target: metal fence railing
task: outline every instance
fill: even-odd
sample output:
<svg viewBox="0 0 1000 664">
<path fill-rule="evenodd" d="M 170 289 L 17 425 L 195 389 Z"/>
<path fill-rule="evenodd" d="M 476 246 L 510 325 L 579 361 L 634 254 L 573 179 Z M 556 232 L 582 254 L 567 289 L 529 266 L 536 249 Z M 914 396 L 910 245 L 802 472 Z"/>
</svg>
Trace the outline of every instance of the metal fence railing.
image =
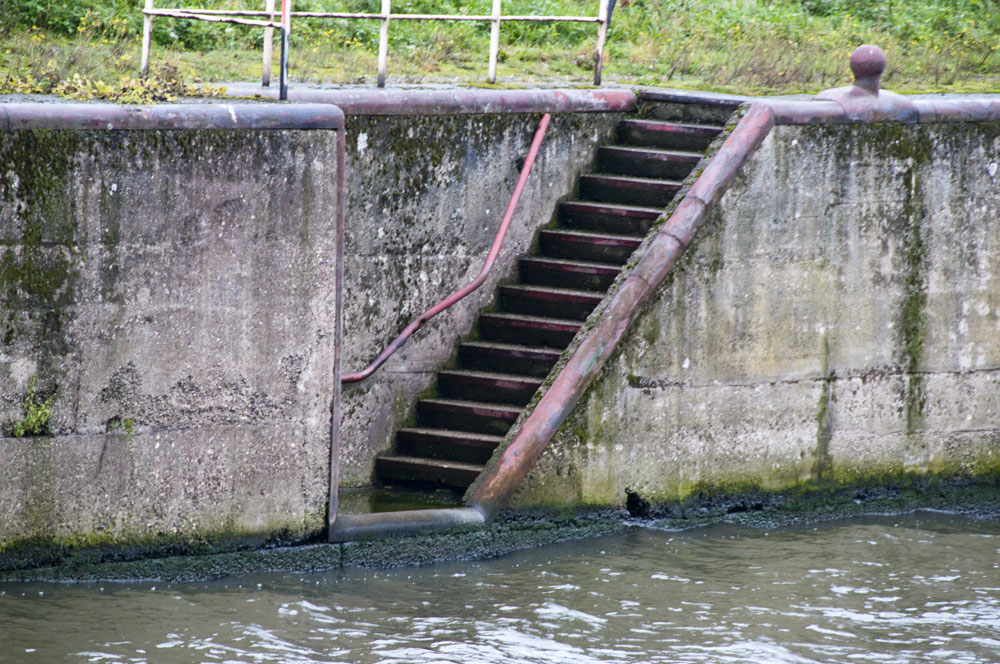
<svg viewBox="0 0 1000 664">
<path fill-rule="evenodd" d="M 398 20 L 435 21 L 475 21 L 491 23 L 488 78 L 490 84 L 495 83 L 499 48 L 500 25 L 504 22 L 518 21 L 533 22 L 572 22 L 597 24 L 597 38 L 594 56 L 594 85 L 600 85 L 603 60 L 609 20 L 609 1 L 598 0 L 597 16 L 563 16 L 503 15 L 501 9 L 502 0 L 492 0 L 492 11 L 490 15 L 402 14 L 392 12 L 390 0 L 381 0 L 381 13 L 327 12 L 291 12 L 291 0 L 282 0 L 281 12 L 275 11 L 275 0 L 265 0 L 265 7 L 262 11 L 246 10 L 180 9 L 154 8 L 154 0 L 145 0 L 143 41 L 141 66 L 144 77 L 148 72 L 153 17 L 195 20 L 256 26 L 265 29 L 263 60 L 262 85 L 269 86 L 272 54 L 273 30 L 281 30 L 280 98 L 287 99 L 287 77 L 289 42 L 291 19 L 333 19 L 380 20 L 377 83 L 378 87 L 385 87 L 390 22 Z"/>
</svg>

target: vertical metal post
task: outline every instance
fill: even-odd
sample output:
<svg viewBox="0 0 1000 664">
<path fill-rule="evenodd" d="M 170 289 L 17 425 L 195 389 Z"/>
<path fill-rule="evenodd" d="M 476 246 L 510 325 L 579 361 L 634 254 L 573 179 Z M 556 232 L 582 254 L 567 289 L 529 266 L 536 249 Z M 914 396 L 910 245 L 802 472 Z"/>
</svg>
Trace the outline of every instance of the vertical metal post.
<svg viewBox="0 0 1000 664">
<path fill-rule="evenodd" d="M 382 16 L 383 16 L 380 29 L 378 58 L 377 87 L 384 87 L 386 80 L 388 42 L 389 16 L 391 12 L 391 0 L 382 0 L 381 9 Z"/>
<path fill-rule="evenodd" d="M 496 80 L 497 61 L 498 57 L 501 7 L 501 0 L 493 0 L 492 9 L 492 19 L 490 43 L 488 79 L 490 84 L 494 84 Z"/>
<path fill-rule="evenodd" d="M 144 21 L 141 57 L 141 76 L 144 77 L 148 76 L 151 45 L 152 16 L 148 14 L 144 14 Z M 151 12 L 154 8 L 154 0 L 145 0 L 145 9 Z"/>
<path fill-rule="evenodd" d="M 595 62 L 594 85 L 601 86 L 602 71 L 605 45 L 607 36 L 608 26 L 608 0 L 598 0 L 599 4 L 597 45 L 595 51 Z"/>
<path fill-rule="evenodd" d="M 339 506 L 340 427 L 342 392 L 342 337 L 344 274 L 344 246 L 346 223 L 346 128 L 342 126 L 337 132 L 337 201 L 336 205 L 337 243 L 335 254 L 335 305 L 333 342 L 334 346 L 333 393 L 330 432 L 331 443 L 330 456 L 330 481 L 328 515 L 328 533 L 332 533 L 332 528 L 337 518 Z"/>
<path fill-rule="evenodd" d="M 271 71 L 271 65 L 273 46 L 273 28 L 269 27 L 264 29 L 263 53 L 262 74 L 262 87 L 269 87 Z M 275 0 L 266 0 L 265 5 L 268 21 L 273 21 L 273 14 L 275 6 Z"/>
<path fill-rule="evenodd" d="M 287 100 L 288 90 L 288 67 L 290 28 L 290 10 L 291 0 L 282 0 L 281 35 L 281 40 L 279 98 L 281 100 Z"/>
</svg>

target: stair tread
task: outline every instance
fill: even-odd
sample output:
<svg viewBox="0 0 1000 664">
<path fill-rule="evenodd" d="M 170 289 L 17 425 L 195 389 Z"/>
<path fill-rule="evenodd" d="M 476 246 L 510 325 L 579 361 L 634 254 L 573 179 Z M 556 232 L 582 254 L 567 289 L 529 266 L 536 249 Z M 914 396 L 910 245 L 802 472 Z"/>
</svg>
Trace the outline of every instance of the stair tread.
<svg viewBox="0 0 1000 664">
<path fill-rule="evenodd" d="M 529 345 L 487 341 L 471 341 L 469 342 L 463 342 L 460 346 L 499 350 L 505 350 L 534 353 L 558 358 L 563 351 L 549 347 Z"/>
<path fill-rule="evenodd" d="M 413 434 L 458 439 L 458 438 L 475 440 L 492 443 L 498 443 L 504 441 L 504 436 L 456 430 L 424 427 L 408 427 L 397 430 L 401 434 Z"/>
<path fill-rule="evenodd" d="M 655 218 L 662 214 L 662 208 L 657 208 L 584 200 L 578 200 L 574 201 L 566 201 L 561 204 L 565 207 L 580 208 L 608 213 L 617 213 L 628 215 L 641 216 Z M 627 178 L 634 180 L 643 178 Z"/>
<path fill-rule="evenodd" d="M 620 267 L 605 263 L 556 258 L 544 256 L 526 256 L 521 258 L 522 261 L 553 264 L 564 266 L 571 266 L 604 271 L 608 271 L 616 273 L 620 271 Z"/>
<path fill-rule="evenodd" d="M 450 469 L 463 470 L 477 472 L 482 472 L 485 466 L 481 464 L 476 464 L 464 462 L 440 459 L 428 457 L 419 457 L 396 455 L 379 456 L 376 460 L 384 462 L 389 461 L 395 463 L 437 467 L 443 469 Z"/>
<path fill-rule="evenodd" d="M 478 409 L 501 410 L 519 414 L 524 411 L 523 407 L 513 405 L 501 402 L 487 402 L 471 400 L 453 399 L 435 397 L 422 399 L 419 402 L 426 404 L 447 406 L 472 409 Z"/>
<path fill-rule="evenodd" d="M 536 383 L 540 385 L 544 379 L 525 375 L 462 369 L 451 369 L 439 371 L 439 376 L 444 375 L 461 376 L 475 378 L 480 378 L 490 380 L 498 380 L 527 383 Z"/>
<path fill-rule="evenodd" d="M 583 323 L 578 320 L 549 317 L 527 314 L 500 312 L 494 312 L 481 314 L 480 318 L 488 318 L 506 320 L 520 320 L 547 324 L 566 325 L 576 327 L 580 327 Z"/>
<path fill-rule="evenodd" d="M 593 240 L 618 241 L 631 244 L 641 242 L 642 238 L 636 235 L 620 234 L 616 234 L 599 231 L 594 231 L 585 229 L 563 228 L 545 229 L 541 231 L 542 234 L 571 236 L 583 239 Z"/>
<path fill-rule="evenodd" d="M 556 287 L 543 285 L 521 284 L 502 285 L 501 289 L 506 290 L 528 292 L 541 292 L 580 298 L 599 302 L 605 295 L 592 291 Z"/>
<path fill-rule="evenodd" d="M 666 120 L 633 118 L 622 119 L 622 123 L 642 127 L 648 127 L 667 126 L 690 130 L 703 130 L 707 132 L 721 132 L 723 128 L 722 125 L 680 122 L 674 122 Z"/>
<path fill-rule="evenodd" d="M 626 175 L 611 173 L 599 172 L 581 175 L 580 178 L 587 179 L 639 183 L 655 186 L 672 187 L 680 187 L 683 182 L 666 178 L 652 178 L 640 176 Z M 596 204 L 605 204 L 595 201 L 592 202 Z"/>
<path fill-rule="evenodd" d="M 668 149 L 630 145 L 620 145 L 611 145 L 601 146 L 600 150 L 640 155 L 645 154 L 667 159 L 675 157 L 692 160 L 700 160 L 704 154 L 700 152 Z"/>
<path fill-rule="evenodd" d="M 399 451 L 377 457 L 381 478 L 395 478 L 402 482 L 435 482 L 464 487 L 486 468 L 481 462 L 502 442 L 514 419 L 522 415 L 530 394 L 544 383 L 543 373 L 560 359 L 564 343 L 582 327 L 585 316 L 605 298 L 605 288 L 620 272 L 620 265 L 603 261 L 619 260 L 641 242 L 645 232 L 660 217 L 664 206 L 682 185 L 679 179 L 703 153 L 680 148 L 695 148 L 723 128 L 709 124 L 631 118 L 624 121 L 630 132 L 624 143 L 602 146 L 603 172 L 580 175 L 582 199 L 563 202 L 563 224 L 540 231 L 542 255 L 519 256 L 522 283 L 499 286 L 503 310 L 479 314 L 481 339 L 458 344 L 460 367 L 482 367 L 441 369 L 437 373 L 440 396 L 419 400 L 417 424 L 397 430 Z M 671 131 L 691 138 L 665 140 Z M 636 130 L 651 132 L 648 142 Z"/>
</svg>

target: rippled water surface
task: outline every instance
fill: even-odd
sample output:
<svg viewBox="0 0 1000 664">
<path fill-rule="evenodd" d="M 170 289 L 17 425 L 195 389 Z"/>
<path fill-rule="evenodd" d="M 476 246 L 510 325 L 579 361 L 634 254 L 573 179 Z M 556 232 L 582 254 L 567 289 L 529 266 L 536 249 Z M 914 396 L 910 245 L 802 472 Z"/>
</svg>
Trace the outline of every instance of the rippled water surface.
<svg viewBox="0 0 1000 664">
<path fill-rule="evenodd" d="M 495 560 L 382 571 L 348 569 L 313 575 L 267 575 L 196 584 L 41 584 L 0 586 L 0 660 L 21 662 L 534 662 L 583 664 L 601 662 L 1000 662 L 1000 523 L 924 512 L 911 515 L 836 522 L 799 529 L 759 530 L 720 525 L 679 533 L 637 528 L 618 535 L 523 552 Z"/>
</svg>

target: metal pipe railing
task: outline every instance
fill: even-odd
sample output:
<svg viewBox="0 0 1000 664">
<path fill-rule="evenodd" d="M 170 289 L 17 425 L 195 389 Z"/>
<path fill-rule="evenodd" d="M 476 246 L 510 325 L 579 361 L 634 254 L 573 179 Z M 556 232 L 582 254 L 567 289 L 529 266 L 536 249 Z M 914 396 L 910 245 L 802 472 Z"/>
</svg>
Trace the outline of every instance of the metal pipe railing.
<svg viewBox="0 0 1000 664">
<path fill-rule="evenodd" d="M 465 286 L 454 292 L 425 311 L 408 325 L 369 365 L 359 372 L 344 375 L 341 379 L 343 383 L 358 382 L 368 377 L 404 344 L 407 339 L 424 323 L 478 289 L 485 281 L 498 255 L 531 170 L 550 121 L 551 115 L 546 113 L 542 117 L 534 136 L 532 143 L 504 215 L 479 275 Z"/>
<path fill-rule="evenodd" d="M 742 166 L 774 127 L 774 114 L 764 106 L 754 106 L 739 122 L 669 217 L 645 247 L 635 266 L 611 295 L 594 326 L 588 330 L 527 417 L 516 424 L 507 444 L 489 463 L 483 472 L 469 488 L 465 497 L 466 506 L 482 513 L 487 524 L 491 523 L 500 509 L 505 506 L 519 484 L 527 475 L 553 436 L 600 373 L 630 326 L 653 295 Z"/>
<path fill-rule="evenodd" d="M 145 0 L 143 40 L 141 59 L 141 72 L 144 77 L 148 72 L 151 43 L 151 31 L 153 17 L 204 21 L 245 25 L 265 28 L 264 57 L 262 72 L 262 87 L 270 84 L 271 39 L 275 28 L 282 29 L 283 67 L 287 67 L 287 53 L 291 18 L 355 19 L 380 21 L 377 83 L 378 87 L 384 87 L 386 79 L 390 22 L 395 20 L 478 21 L 491 23 L 488 74 L 489 83 L 495 83 L 499 50 L 500 23 L 513 21 L 597 23 L 598 29 L 595 51 L 594 85 L 600 85 L 610 14 L 609 0 L 598 0 L 598 16 L 501 15 L 501 0 L 493 0 L 492 11 L 490 15 L 466 15 L 392 13 L 392 0 L 382 0 L 380 13 L 354 12 L 290 12 L 290 0 L 282 2 L 280 22 L 275 20 L 279 16 L 274 7 L 274 0 L 265 0 L 265 10 L 241 10 L 186 8 L 154 8 L 154 0 Z"/>
</svg>

